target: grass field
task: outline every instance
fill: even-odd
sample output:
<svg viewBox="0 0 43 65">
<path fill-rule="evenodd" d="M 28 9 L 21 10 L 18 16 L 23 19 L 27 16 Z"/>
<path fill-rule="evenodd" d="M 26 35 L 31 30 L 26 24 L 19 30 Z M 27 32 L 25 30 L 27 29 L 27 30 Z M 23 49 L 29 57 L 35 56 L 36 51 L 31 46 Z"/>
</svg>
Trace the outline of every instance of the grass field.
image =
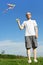
<svg viewBox="0 0 43 65">
<path fill-rule="evenodd" d="M 17 59 L 13 58 L 15 59 L 10 59 L 6 58 L 8 59 L 4 58 L 6 59 L 0 58 L 0 65 L 39 65 L 43 65 L 43 58 L 41 57 L 38 58 L 38 63 L 33 62 L 33 57 L 32 59 L 32 63 L 30 64 L 27 62 L 27 58 L 23 57 L 25 58 L 18 58 L 20 59 L 16 58 Z"/>
</svg>

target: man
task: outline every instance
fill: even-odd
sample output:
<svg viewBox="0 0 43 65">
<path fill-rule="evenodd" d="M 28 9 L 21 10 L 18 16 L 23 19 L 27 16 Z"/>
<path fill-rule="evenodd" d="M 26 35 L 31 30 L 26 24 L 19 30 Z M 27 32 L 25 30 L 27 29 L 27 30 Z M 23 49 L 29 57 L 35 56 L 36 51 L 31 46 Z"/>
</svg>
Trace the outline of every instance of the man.
<svg viewBox="0 0 43 65">
<path fill-rule="evenodd" d="M 20 24 L 20 20 L 19 19 L 17 20 L 18 24 L 18 25 L 21 30 L 25 28 L 25 44 L 27 52 L 28 59 L 28 63 L 31 63 L 32 62 L 30 56 L 30 49 L 33 48 L 34 60 L 34 62 L 38 62 L 37 58 L 36 57 L 36 53 L 37 43 L 38 33 L 38 29 L 37 24 L 35 20 L 31 20 L 31 13 L 29 12 L 26 13 L 27 21 L 24 21 L 22 25 Z"/>
</svg>

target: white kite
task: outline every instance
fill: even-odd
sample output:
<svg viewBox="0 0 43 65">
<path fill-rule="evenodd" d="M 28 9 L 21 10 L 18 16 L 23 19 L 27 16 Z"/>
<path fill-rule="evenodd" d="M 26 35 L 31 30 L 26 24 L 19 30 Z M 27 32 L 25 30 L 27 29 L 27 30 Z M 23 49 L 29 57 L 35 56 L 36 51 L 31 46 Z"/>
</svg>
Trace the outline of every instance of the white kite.
<svg viewBox="0 0 43 65">
<path fill-rule="evenodd" d="M 15 6 L 15 4 L 7 4 L 8 8 L 3 12 L 5 13 L 9 10 L 14 8 Z"/>
</svg>

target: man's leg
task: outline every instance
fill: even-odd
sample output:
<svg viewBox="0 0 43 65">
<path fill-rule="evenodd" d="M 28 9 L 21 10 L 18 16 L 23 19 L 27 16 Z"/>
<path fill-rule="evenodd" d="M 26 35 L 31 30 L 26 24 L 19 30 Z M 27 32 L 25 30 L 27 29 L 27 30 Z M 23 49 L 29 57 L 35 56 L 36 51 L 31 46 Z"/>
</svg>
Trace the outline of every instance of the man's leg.
<svg viewBox="0 0 43 65">
<path fill-rule="evenodd" d="M 26 36 L 25 39 L 25 44 L 27 52 L 28 62 L 29 63 L 31 63 L 30 52 L 31 46 L 32 48 L 31 41 L 31 36 Z"/>
<path fill-rule="evenodd" d="M 30 53 L 30 49 L 27 49 L 27 51 L 28 63 L 31 63 L 31 58 L 30 55 L 31 57 Z"/>
<path fill-rule="evenodd" d="M 33 50 L 34 58 L 34 62 L 38 62 L 37 59 L 37 54 L 36 56 L 37 52 L 36 49 L 38 45 L 37 42 L 37 40 L 35 36 L 33 36 L 32 43 Z"/>
<path fill-rule="evenodd" d="M 37 54 L 36 49 L 37 48 L 33 49 L 34 59 L 35 62 L 39 62 L 37 60 L 37 57 L 36 52 Z"/>
</svg>

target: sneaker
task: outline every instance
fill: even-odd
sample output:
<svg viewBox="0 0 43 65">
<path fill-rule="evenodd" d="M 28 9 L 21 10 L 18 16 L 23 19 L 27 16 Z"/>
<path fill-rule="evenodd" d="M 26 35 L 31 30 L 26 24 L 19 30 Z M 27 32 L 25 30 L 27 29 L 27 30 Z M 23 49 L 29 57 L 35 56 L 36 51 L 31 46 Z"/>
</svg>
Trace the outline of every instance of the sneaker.
<svg viewBox="0 0 43 65">
<path fill-rule="evenodd" d="M 33 59 L 35 60 L 33 61 L 37 63 L 39 61 L 37 59 Z"/>
<path fill-rule="evenodd" d="M 33 61 L 29 60 L 28 59 L 28 63 L 31 63 Z"/>
</svg>

